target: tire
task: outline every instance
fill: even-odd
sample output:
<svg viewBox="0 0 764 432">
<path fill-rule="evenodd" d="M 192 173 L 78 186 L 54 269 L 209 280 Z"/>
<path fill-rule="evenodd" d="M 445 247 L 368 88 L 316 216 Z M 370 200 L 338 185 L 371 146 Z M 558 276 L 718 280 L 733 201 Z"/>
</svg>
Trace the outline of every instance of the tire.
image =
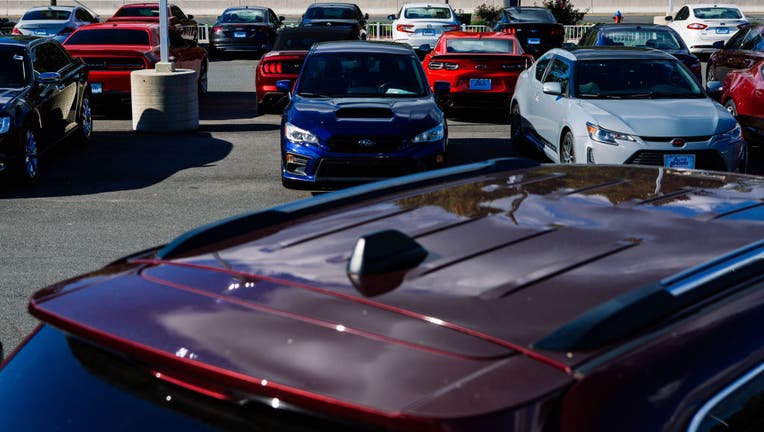
<svg viewBox="0 0 764 432">
<path fill-rule="evenodd" d="M 78 131 L 76 137 L 77 142 L 81 144 L 87 144 L 91 142 L 93 127 L 92 111 L 90 101 L 90 93 L 84 93 L 78 120 Z"/>
<path fill-rule="evenodd" d="M 20 136 L 19 156 L 16 160 L 14 172 L 20 181 L 27 184 L 32 184 L 38 181 L 40 174 L 40 162 L 39 155 L 38 134 L 34 127 L 30 125 L 25 125 L 22 130 Z"/>
<path fill-rule="evenodd" d="M 576 158 L 574 144 L 574 138 L 572 133 L 568 129 L 563 136 L 560 147 L 560 163 L 565 164 L 576 164 Z"/>
<path fill-rule="evenodd" d="M 208 62 L 202 63 L 198 84 L 198 93 L 200 97 L 206 97 L 208 94 Z"/>
<path fill-rule="evenodd" d="M 257 104 L 257 114 L 260 115 L 266 114 L 271 112 L 272 108 L 272 107 L 269 103 L 264 100 L 265 101 L 259 102 Z"/>
<path fill-rule="evenodd" d="M 738 113 L 735 102 L 731 99 L 729 99 L 724 105 L 727 110 L 732 116 L 737 118 L 738 114 Z"/>
<path fill-rule="evenodd" d="M 515 103 L 510 110 L 510 135 L 512 150 L 513 154 L 518 156 L 527 157 L 533 156 L 533 152 L 529 145 L 525 140 L 522 124 L 522 119 L 519 107 L 519 104 Z"/>
</svg>

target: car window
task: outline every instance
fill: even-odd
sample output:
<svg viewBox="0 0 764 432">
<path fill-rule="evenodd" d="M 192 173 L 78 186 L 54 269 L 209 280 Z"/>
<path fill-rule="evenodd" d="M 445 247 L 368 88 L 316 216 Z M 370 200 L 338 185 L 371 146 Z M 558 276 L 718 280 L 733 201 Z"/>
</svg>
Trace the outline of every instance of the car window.
<svg viewBox="0 0 764 432">
<path fill-rule="evenodd" d="M 693 13 L 696 18 L 701 19 L 742 19 L 743 15 L 738 8 L 722 7 L 703 7 L 701 8 L 693 8 Z"/>
<path fill-rule="evenodd" d="M 419 61 L 414 56 L 380 53 L 332 53 L 330 54 L 316 54 L 308 57 L 302 71 L 298 93 L 303 96 L 356 97 L 384 96 L 389 97 L 402 97 L 423 96 L 428 94 L 426 81 Z"/>
<path fill-rule="evenodd" d="M 29 11 L 23 15 L 22 20 L 59 20 L 64 21 L 69 19 L 71 12 L 63 10 L 51 10 L 37 10 Z"/>
<path fill-rule="evenodd" d="M 308 32 L 303 31 L 295 32 L 288 30 L 283 30 L 279 32 L 274 43 L 273 49 L 276 51 L 283 50 L 308 50 L 316 42 L 340 40 L 348 40 L 353 38 L 353 29 L 346 30 L 328 31 L 319 30 Z"/>
<path fill-rule="evenodd" d="M 577 96 L 583 98 L 620 99 L 675 98 L 698 98 L 705 97 L 702 89 L 689 71 L 676 60 L 620 60 L 597 60 L 579 61 L 576 66 L 575 89 Z"/>
<path fill-rule="evenodd" d="M 59 72 L 71 64 L 71 59 L 64 49 L 52 42 L 44 42 L 34 47 L 34 59 L 33 66 L 35 71 L 39 73 L 48 72 Z"/>
<path fill-rule="evenodd" d="M 451 38 L 446 40 L 446 51 L 450 53 L 512 53 L 514 50 L 514 42 L 510 39 L 473 38 Z"/>
<path fill-rule="evenodd" d="M 159 12 L 158 8 L 146 7 L 126 7 L 118 10 L 114 15 L 116 17 L 159 17 Z"/>
<path fill-rule="evenodd" d="M 745 28 L 736 32 L 730 39 L 727 43 L 724 48 L 727 49 L 739 49 L 748 33 L 751 30 Z"/>
<path fill-rule="evenodd" d="M 27 64 L 22 51 L 9 49 L 0 49 L 0 61 L 4 66 L 0 70 L 0 88 L 18 88 L 23 87 L 28 80 Z"/>
<path fill-rule="evenodd" d="M 180 8 L 176 6 L 172 6 L 170 7 L 172 15 L 180 20 L 185 20 L 187 19 L 186 15 L 182 12 Z"/>
<path fill-rule="evenodd" d="M 305 13 L 304 17 L 308 19 L 357 19 L 352 8 L 344 7 L 314 7 L 308 9 Z"/>
<path fill-rule="evenodd" d="M 280 22 L 278 17 L 273 11 L 269 9 L 268 12 L 268 16 L 270 23 L 277 26 L 280 25 Z"/>
<path fill-rule="evenodd" d="M 570 79 L 571 71 L 570 64 L 566 61 L 560 58 L 556 58 L 553 62 L 543 82 L 557 82 L 561 84 L 562 93 L 567 95 Z"/>
<path fill-rule="evenodd" d="M 448 19 L 452 17 L 450 8 L 442 7 L 427 6 L 425 7 L 415 7 L 407 8 L 404 13 L 405 18 L 410 19 Z"/>
<path fill-rule="evenodd" d="M 555 23 L 557 22 L 553 14 L 547 9 L 536 9 L 526 8 L 522 9 L 508 8 L 503 11 L 509 21 L 541 22 Z"/>
<path fill-rule="evenodd" d="M 222 23 L 265 23 L 265 10 L 249 9 L 241 9 L 239 10 L 235 10 L 224 13 L 221 19 Z"/>
<path fill-rule="evenodd" d="M 675 17 L 674 20 L 679 21 L 688 19 L 689 15 L 689 8 L 685 6 L 686 7 L 681 8 Z"/>
<path fill-rule="evenodd" d="M 643 48 L 651 48 L 663 50 L 671 50 L 682 49 L 682 46 L 677 37 L 671 32 L 663 30 L 655 30 L 635 29 L 633 30 L 615 30 L 602 33 L 597 45 L 613 45 Z"/>
<path fill-rule="evenodd" d="M 540 81 L 542 81 L 541 80 L 548 65 L 552 57 L 543 57 L 536 62 L 535 71 L 535 78 Z"/>
<path fill-rule="evenodd" d="M 762 40 L 761 34 L 757 31 L 753 30 L 749 32 L 749 33 L 743 41 L 742 46 L 741 44 L 741 49 L 746 50 L 754 50 L 761 44 Z"/>
<path fill-rule="evenodd" d="M 744 375 L 724 389 L 701 408 L 688 429 L 689 432 L 745 431 L 759 431 L 764 430 L 764 385 L 764 363 L 757 368 Z"/>
<path fill-rule="evenodd" d="M 92 16 L 86 11 L 82 9 L 77 9 L 75 13 L 75 16 L 78 21 L 85 22 L 93 22 L 94 20 Z"/>
<path fill-rule="evenodd" d="M 77 31 L 66 41 L 66 45 L 91 45 L 95 44 L 108 45 L 133 45 L 150 46 L 149 35 L 145 30 L 117 29 L 87 29 Z"/>
</svg>

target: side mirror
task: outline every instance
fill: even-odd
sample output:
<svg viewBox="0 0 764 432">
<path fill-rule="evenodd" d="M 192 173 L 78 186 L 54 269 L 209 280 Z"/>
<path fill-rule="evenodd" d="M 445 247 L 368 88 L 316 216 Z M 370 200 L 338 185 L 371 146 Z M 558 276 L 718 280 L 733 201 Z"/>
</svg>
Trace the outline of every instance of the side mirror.
<svg viewBox="0 0 764 432">
<path fill-rule="evenodd" d="M 437 95 L 447 94 L 450 93 L 450 83 L 446 81 L 435 81 L 433 85 L 433 92 Z"/>
<path fill-rule="evenodd" d="M 280 80 L 276 81 L 276 87 L 278 91 L 287 92 L 291 92 L 292 83 L 291 80 Z"/>
<path fill-rule="evenodd" d="M 285 17 L 284 16 L 280 16 L 278 17 L 280 22 L 281 22 L 285 21 Z"/>
<path fill-rule="evenodd" d="M 191 14 L 187 15 L 187 19 L 191 20 L 194 19 L 194 15 L 189 15 Z"/>
<path fill-rule="evenodd" d="M 554 95 L 558 95 L 558 96 L 562 94 L 562 90 L 561 83 L 557 82 L 545 82 L 543 85 L 543 92 L 546 94 Z"/>
<path fill-rule="evenodd" d="M 577 45 L 576 43 L 568 42 L 564 42 L 562 48 L 566 50 L 571 50 L 577 47 Z"/>
<path fill-rule="evenodd" d="M 714 48 L 719 49 L 723 49 L 725 44 L 725 42 L 723 41 L 717 41 L 712 44 L 713 49 Z"/>
<path fill-rule="evenodd" d="M 61 79 L 61 75 L 57 72 L 44 72 L 39 74 L 38 79 L 40 83 L 49 84 L 53 84 L 59 82 Z"/>
<path fill-rule="evenodd" d="M 723 91 L 723 83 L 719 81 L 709 81 L 706 85 L 706 91 L 709 96 L 718 101 L 721 99 L 721 95 Z"/>
<path fill-rule="evenodd" d="M 389 15 L 388 14 L 387 19 L 391 20 L 395 20 L 396 19 L 395 15 Z"/>
<path fill-rule="evenodd" d="M 428 53 L 432 52 L 432 47 L 428 44 L 423 44 L 418 47 L 418 51 L 419 51 L 424 54 L 428 54 Z"/>
<path fill-rule="evenodd" d="M 673 21 L 673 17 L 671 16 L 666 16 L 665 19 L 665 21 L 671 22 Z"/>
<path fill-rule="evenodd" d="M 364 18 L 366 20 L 370 19 L 369 18 L 369 14 L 367 13 L 365 13 Z"/>
</svg>

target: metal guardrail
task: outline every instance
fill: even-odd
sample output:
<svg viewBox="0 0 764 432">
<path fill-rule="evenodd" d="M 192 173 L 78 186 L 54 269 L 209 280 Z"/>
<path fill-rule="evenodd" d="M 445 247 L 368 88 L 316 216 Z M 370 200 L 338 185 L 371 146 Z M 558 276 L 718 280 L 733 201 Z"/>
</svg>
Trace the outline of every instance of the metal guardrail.
<svg viewBox="0 0 764 432">
<path fill-rule="evenodd" d="M 368 39 L 373 40 L 388 40 L 392 38 L 392 25 L 388 23 L 375 22 L 368 25 Z M 565 42 L 577 43 L 586 31 L 591 25 L 565 25 Z M 197 32 L 198 42 L 204 44 L 209 42 L 209 33 L 210 25 L 203 24 L 198 26 Z M 486 31 L 486 26 L 482 25 L 462 25 L 462 31 L 477 32 Z M 285 27 L 293 27 L 297 25 L 297 22 L 284 22 Z"/>
</svg>

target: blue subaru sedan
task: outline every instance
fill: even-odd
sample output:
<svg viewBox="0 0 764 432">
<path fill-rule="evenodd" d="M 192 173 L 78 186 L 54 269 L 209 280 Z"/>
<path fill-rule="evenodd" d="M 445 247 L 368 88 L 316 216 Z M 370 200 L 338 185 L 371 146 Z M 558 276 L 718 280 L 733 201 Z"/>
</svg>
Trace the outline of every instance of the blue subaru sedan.
<svg viewBox="0 0 764 432">
<path fill-rule="evenodd" d="M 283 114 L 281 131 L 282 183 L 289 188 L 316 190 L 331 189 L 435 168 L 445 164 L 448 131 L 444 114 L 438 107 L 419 60 L 411 47 L 386 42 L 338 41 L 315 44 L 308 53 L 297 81 L 292 88 L 291 99 Z M 440 83 L 435 90 L 448 92 L 448 83 Z M 293 83 L 281 81 L 277 85 L 287 89 Z"/>
</svg>

